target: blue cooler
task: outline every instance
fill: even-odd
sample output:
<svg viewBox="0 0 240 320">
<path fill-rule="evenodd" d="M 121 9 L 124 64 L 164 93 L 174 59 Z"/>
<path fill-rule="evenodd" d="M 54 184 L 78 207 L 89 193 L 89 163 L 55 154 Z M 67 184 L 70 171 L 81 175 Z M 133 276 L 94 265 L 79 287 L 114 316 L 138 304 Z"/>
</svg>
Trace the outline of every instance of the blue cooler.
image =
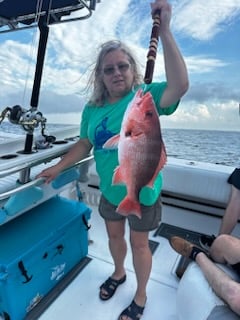
<svg viewBox="0 0 240 320">
<path fill-rule="evenodd" d="M 11 221 L 1 226 L 0 227 L 0 313 L 12 320 L 23 320 L 27 314 L 66 274 L 88 254 L 88 231 L 87 222 L 90 217 L 91 210 L 83 203 L 67 199 L 59 196 L 55 196 L 49 200 Z"/>
</svg>

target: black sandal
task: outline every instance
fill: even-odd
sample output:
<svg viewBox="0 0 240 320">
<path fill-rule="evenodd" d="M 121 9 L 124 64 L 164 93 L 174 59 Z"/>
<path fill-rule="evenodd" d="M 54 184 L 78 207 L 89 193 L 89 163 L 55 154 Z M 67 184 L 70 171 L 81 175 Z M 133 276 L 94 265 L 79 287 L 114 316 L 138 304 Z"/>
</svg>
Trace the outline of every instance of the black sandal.
<svg viewBox="0 0 240 320">
<path fill-rule="evenodd" d="M 118 319 L 118 320 L 122 320 L 123 315 L 124 316 L 130 318 L 132 320 L 138 320 L 142 317 L 144 310 L 145 306 L 143 307 L 140 306 L 136 304 L 134 300 L 133 300 L 129 306 L 125 309 L 123 310 Z"/>
<path fill-rule="evenodd" d="M 117 280 L 114 279 L 110 277 L 100 286 L 100 291 L 99 295 L 100 299 L 105 301 L 111 298 L 114 294 L 119 285 L 120 285 L 126 281 L 126 275 L 124 275 L 121 279 Z M 106 293 L 102 292 L 102 288 L 105 292 L 106 290 Z"/>
</svg>

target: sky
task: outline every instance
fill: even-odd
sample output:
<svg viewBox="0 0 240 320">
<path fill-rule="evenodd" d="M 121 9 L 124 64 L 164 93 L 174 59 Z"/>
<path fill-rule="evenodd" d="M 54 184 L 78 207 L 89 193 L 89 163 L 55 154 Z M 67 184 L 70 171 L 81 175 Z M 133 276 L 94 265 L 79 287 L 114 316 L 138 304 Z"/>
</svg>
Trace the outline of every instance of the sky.
<svg viewBox="0 0 240 320">
<path fill-rule="evenodd" d="M 229 130 L 240 131 L 240 116 L 239 112 L 240 92 L 240 0 L 224 0 L 220 1 L 212 0 L 170 0 L 172 11 L 171 30 L 181 51 L 187 66 L 190 84 L 190 88 L 182 99 L 178 109 L 173 115 L 161 117 L 161 125 L 166 128 L 170 128 L 214 130 Z M 144 76 L 152 24 L 150 1 L 144 0 L 102 0 L 96 7 L 89 19 L 72 22 L 51 26 L 50 30 L 39 99 L 38 108 L 48 120 L 49 123 L 68 123 L 79 124 L 81 111 L 87 98 L 86 85 L 100 45 L 104 42 L 113 39 L 119 39 L 125 42 L 133 51 L 141 67 Z M 25 109 L 30 109 L 30 104 L 37 52 L 39 32 L 37 28 L 31 28 L 25 30 L 0 34 L 0 112 L 7 106 L 21 105 Z M 161 43 L 159 41 L 157 56 L 155 63 L 153 81 L 165 81 L 165 73 Z M 0 27 L 1 32 L 5 27 Z"/>
</svg>

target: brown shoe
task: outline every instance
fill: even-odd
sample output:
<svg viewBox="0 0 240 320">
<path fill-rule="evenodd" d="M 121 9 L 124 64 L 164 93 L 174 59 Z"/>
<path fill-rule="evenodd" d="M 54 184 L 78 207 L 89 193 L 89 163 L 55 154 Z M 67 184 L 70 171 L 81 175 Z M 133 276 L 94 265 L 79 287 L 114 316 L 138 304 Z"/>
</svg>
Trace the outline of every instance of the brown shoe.
<svg viewBox="0 0 240 320">
<path fill-rule="evenodd" d="M 206 253 L 203 249 L 193 244 L 182 238 L 175 236 L 173 237 L 171 237 L 170 241 L 169 241 L 172 248 L 177 252 L 183 256 L 184 256 L 193 260 L 195 260 L 197 254 L 201 252 Z"/>
</svg>

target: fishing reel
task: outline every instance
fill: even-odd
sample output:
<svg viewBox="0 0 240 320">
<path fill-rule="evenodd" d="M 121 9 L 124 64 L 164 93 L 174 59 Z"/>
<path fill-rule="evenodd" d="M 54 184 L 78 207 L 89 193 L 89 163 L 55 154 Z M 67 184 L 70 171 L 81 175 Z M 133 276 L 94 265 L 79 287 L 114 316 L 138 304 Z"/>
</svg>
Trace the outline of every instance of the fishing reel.
<svg viewBox="0 0 240 320">
<path fill-rule="evenodd" d="M 11 123 L 19 125 L 21 125 L 23 129 L 29 133 L 32 133 L 34 129 L 38 127 L 40 123 L 45 124 L 47 120 L 45 119 L 47 118 L 43 117 L 42 113 L 36 110 L 36 108 L 32 108 L 29 110 L 27 110 L 18 105 L 16 105 L 11 108 L 10 107 L 6 107 L 3 111 L 0 117 L 0 123 L 2 122 L 5 117 L 7 117 Z"/>
<path fill-rule="evenodd" d="M 3 111 L 0 116 L 0 123 L 7 117 L 10 122 L 14 124 L 20 125 L 27 133 L 27 134 L 32 135 L 34 131 L 34 129 L 41 125 L 41 135 L 36 139 L 35 143 L 37 149 L 43 149 L 48 147 L 52 143 L 57 139 L 53 136 L 46 135 L 45 132 L 46 124 L 47 120 L 40 111 L 35 108 L 31 108 L 30 110 L 27 110 L 18 105 L 16 105 L 11 108 L 7 106 Z"/>
</svg>

